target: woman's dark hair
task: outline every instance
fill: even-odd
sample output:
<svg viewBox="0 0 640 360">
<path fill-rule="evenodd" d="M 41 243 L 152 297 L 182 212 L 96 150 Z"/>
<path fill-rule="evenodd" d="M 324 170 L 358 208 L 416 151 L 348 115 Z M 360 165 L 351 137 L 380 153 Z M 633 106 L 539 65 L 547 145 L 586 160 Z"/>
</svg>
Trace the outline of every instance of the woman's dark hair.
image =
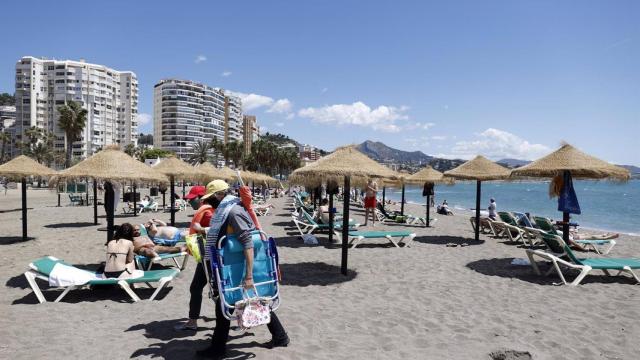
<svg viewBox="0 0 640 360">
<path fill-rule="evenodd" d="M 114 236 L 112 240 L 125 239 L 129 240 L 133 240 L 134 232 L 134 226 L 129 223 L 124 223 L 122 224 L 116 228 Z"/>
<path fill-rule="evenodd" d="M 217 205 L 217 203 L 215 197 L 216 196 L 211 196 L 207 198 L 203 200 L 202 199 L 203 204 L 207 204 L 211 206 Z"/>
</svg>

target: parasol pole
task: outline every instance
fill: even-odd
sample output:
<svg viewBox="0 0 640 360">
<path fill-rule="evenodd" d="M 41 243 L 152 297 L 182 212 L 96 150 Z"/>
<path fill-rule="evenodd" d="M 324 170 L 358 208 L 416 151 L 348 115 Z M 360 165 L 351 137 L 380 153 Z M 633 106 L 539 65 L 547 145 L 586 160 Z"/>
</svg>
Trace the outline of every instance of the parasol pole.
<svg viewBox="0 0 640 360">
<path fill-rule="evenodd" d="M 476 207 L 476 211 L 475 220 L 476 224 L 475 229 L 475 241 L 479 241 L 480 219 L 480 213 L 481 191 L 481 181 L 477 179 L 477 186 Z"/>
<path fill-rule="evenodd" d="M 343 215 L 342 238 L 342 250 L 341 269 L 341 273 L 346 276 L 348 272 L 347 264 L 348 260 L 348 243 L 349 221 L 349 213 L 350 191 L 350 176 L 346 175 L 344 179 L 344 202 Z"/>
</svg>

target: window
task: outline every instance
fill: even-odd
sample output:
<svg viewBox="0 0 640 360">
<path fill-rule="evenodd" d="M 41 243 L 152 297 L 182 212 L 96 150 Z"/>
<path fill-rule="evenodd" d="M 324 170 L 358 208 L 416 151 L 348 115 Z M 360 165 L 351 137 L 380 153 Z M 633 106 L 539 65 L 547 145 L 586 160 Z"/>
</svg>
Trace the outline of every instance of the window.
<svg viewBox="0 0 640 360">
<path fill-rule="evenodd" d="M 54 66 L 53 65 L 49 65 L 48 68 L 48 70 L 54 70 Z"/>
<path fill-rule="evenodd" d="M 57 69 L 65 69 L 65 65 L 58 65 L 54 68 Z"/>
</svg>

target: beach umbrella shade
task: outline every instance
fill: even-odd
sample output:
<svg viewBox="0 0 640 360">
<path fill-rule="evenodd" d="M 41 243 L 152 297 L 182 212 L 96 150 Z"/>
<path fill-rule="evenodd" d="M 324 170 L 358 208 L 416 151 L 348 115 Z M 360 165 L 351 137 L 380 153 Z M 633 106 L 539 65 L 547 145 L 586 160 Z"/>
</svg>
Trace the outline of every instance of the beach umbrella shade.
<svg viewBox="0 0 640 360">
<path fill-rule="evenodd" d="M 506 179 L 510 176 L 510 170 L 489 160 L 482 156 L 478 155 L 473 159 L 464 163 L 457 167 L 444 173 L 444 177 L 461 180 L 475 180 L 477 187 L 476 201 L 475 230 L 475 241 L 479 240 L 480 217 L 481 181 L 501 180 Z"/>
<path fill-rule="evenodd" d="M 405 183 L 414 184 L 424 184 L 425 187 L 430 186 L 430 190 L 432 190 L 434 184 L 444 183 L 451 184 L 453 183 L 453 179 L 449 178 L 445 178 L 442 173 L 434 169 L 430 166 L 426 166 L 426 167 L 419 171 L 405 178 L 404 181 Z M 430 202 L 432 194 L 429 192 L 427 192 L 426 197 L 426 227 L 429 227 L 430 219 Z"/>
<path fill-rule="evenodd" d="M 163 159 L 152 167 L 158 172 L 164 175 L 169 179 L 170 187 L 170 196 L 171 226 L 175 226 L 175 181 L 180 179 L 183 183 L 183 198 L 184 196 L 184 183 L 186 180 L 195 181 L 205 181 L 208 177 L 207 173 L 197 168 L 192 166 L 176 157 L 168 157 Z"/>
<path fill-rule="evenodd" d="M 229 172 L 223 171 L 223 169 L 214 167 L 211 163 L 204 163 L 196 166 L 196 168 L 205 174 L 205 181 L 209 182 L 213 180 L 220 179 L 230 182 L 234 181 L 235 177 L 236 177 L 234 173 L 232 176 Z"/>
<path fill-rule="evenodd" d="M 630 177 L 630 173 L 627 169 L 614 165 L 585 153 L 568 144 L 564 144 L 561 148 L 527 165 L 513 170 L 511 174 L 511 178 L 553 178 L 562 176 L 563 180 L 563 186 L 559 195 L 559 206 L 558 210 L 563 212 L 563 236 L 565 241 L 569 241 L 569 213 L 581 213 L 573 189 L 572 178 L 585 179 L 611 179 L 619 181 L 627 181 Z"/>
<path fill-rule="evenodd" d="M 113 236 L 114 226 L 113 186 L 112 182 L 126 182 L 131 181 L 135 183 L 145 182 L 152 183 L 168 183 L 167 177 L 159 173 L 149 166 L 133 158 L 122 151 L 116 146 L 108 146 L 108 147 L 75 165 L 57 174 L 54 181 L 58 182 L 69 179 L 75 179 L 82 178 L 105 182 L 105 206 L 107 222 L 107 239 L 111 240 Z M 94 220 L 97 213 L 97 201 L 94 201 Z"/>
<path fill-rule="evenodd" d="M 333 181 L 337 182 L 344 181 L 344 203 L 343 214 L 341 271 L 343 275 L 347 275 L 348 248 L 349 214 L 350 190 L 351 185 L 362 186 L 366 184 L 368 178 L 375 178 L 393 180 L 399 180 L 398 174 L 374 161 L 359 151 L 353 146 L 345 146 L 337 149 L 332 153 L 316 161 L 294 171 L 289 178 L 290 183 L 303 185 L 311 187 L 317 187 L 327 182 Z M 333 231 L 333 224 L 330 220 L 330 231 Z"/>
<path fill-rule="evenodd" d="M 48 178 L 56 174 L 55 171 L 45 166 L 26 156 L 21 155 L 0 166 L 0 176 L 13 180 L 21 180 L 22 211 L 22 235 L 23 241 L 27 241 L 27 204 L 26 181 L 26 177 L 33 176 L 43 178 Z"/>
</svg>

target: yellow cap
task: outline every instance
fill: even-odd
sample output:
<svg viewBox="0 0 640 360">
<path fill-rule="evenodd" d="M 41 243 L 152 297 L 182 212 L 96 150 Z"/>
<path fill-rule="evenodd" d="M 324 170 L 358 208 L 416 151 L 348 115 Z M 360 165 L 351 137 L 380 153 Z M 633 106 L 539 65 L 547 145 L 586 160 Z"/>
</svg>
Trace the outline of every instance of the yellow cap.
<svg viewBox="0 0 640 360">
<path fill-rule="evenodd" d="M 208 183 L 206 187 L 206 194 L 200 199 L 206 199 L 218 192 L 225 191 L 229 188 L 229 185 L 223 180 L 217 179 L 219 180 L 214 180 Z"/>
</svg>

